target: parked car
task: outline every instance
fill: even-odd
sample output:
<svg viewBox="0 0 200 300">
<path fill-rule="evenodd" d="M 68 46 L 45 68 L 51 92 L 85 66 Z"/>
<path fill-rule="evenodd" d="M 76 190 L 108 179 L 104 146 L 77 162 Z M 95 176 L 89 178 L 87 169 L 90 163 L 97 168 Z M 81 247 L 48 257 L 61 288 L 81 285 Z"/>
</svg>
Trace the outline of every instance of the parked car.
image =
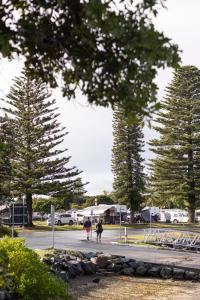
<svg viewBox="0 0 200 300">
<path fill-rule="evenodd" d="M 54 221 L 55 225 L 73 225 L 74 223 L 74 221 L 71 215 L 72 214 L 55 214 Z M 50 215 L 47 221 L 47 225 L 50 226 L 51 226 L 51 222 L 52 222 L 51 216 Z"/>
</svg>

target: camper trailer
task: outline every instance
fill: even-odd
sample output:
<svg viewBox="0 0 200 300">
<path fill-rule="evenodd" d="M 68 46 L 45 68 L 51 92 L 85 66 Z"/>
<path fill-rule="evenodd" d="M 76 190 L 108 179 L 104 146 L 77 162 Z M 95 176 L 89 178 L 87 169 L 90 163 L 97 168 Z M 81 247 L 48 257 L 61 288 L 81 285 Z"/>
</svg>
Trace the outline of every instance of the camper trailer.
<svg viewBox="0 0 200 300">
<path fill-rule="evenodd" d="M 168 216 L 168 218 L 170 214 L 170 223 L 176 224 L 179 223 L 187 223 L 189 219 L 188 214 L 189 213 L 185 210 L 175 209 L 163 209 L 165 210 L 161 210 L 165 212 L 165 214 L 169 214 Z"/>
<path fill-rule="evenodd" d="M 141 213 L 142 217 L 145 222 L 155 222 L 159 221 L 160 211 L 159 207 L 146 207 L 142 209 Z"/>
</svg>

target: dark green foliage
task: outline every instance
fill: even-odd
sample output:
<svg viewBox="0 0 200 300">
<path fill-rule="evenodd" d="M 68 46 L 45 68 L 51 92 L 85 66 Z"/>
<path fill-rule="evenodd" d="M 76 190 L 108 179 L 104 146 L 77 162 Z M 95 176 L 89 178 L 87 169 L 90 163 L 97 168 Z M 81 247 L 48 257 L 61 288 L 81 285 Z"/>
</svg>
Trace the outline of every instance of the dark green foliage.
<svg viewBox="0 0 200 300">
<path fill-rule="evenodd" d="M 28 300 L 39 299 L 47 300 L 51 299 L 53 300 L 61 299 L 59 300 L 69 299 L 67 288 L 66 284 L 62 282 L 51 274 L 47 266 L 39 261 L 39 259 L 37 255 L 34 251 L 29 249 L 24 246 L 24 241 L 21 239 L 13 239 L 6 237 L 0 241 L 0 264 L 2 268 L 0 276 L 0 287 L 8 288 L 15 293 L 17 297 L 16 299 Z"/>
<path fill-rule="evenodd" d="M 55 209 L 55 211 L 65 210 L 69 209 L 69 206 L 67 205 L 66 204 L 65 198 L 58 198 L 54 197 L 56 198 L 50 198 L 46 199 L 42 198 L 34 198 L 33 201 L 33 211 L 35 212 L 48 213 L 48 215 L 51 211 L 51 205 L 54 205 Z"/>
<path fill-rule="evenodd" d="M 10 191 L 11 173 L 12 173 L 11 168 L 11 163 L 10 163 L 12 152 L 13 147 L 12 144 L 12 136 L 8 126 L 8 122 L 7 118 L 3 119 L 4 118 L 0 118 L 0 205 L 10 202 L 12 198 Z"/>
<path fill-rule="evenodd" d="M 120 108 L 116 108 L 114 111 L 113 123 L 113 127 L 114 141 L 112 153 L 112 169 L 114 176 L 114 181 L 113 185 L 115 197 L 119 203 L 123 203 L 128 205 L 131 209 L 132 213 L 139 210 L 143 197 L 144 186 L 143 159 L 141 155 L 143 151 L 144 142 L 143 141 L 143 135 L 141 127 L 141 121 L 136 119 L 134 124 L 130 124 L 125 114 L 124 109 Z"/>
<path fill-rule="evenodd" d="M 59 123 L 57 119 L 59 115 L 55 106 L 55 100 L 50 100 L 50 95 L 45 86 L 42 82 L 33 80 L 25 73 L 20 78 L 16 78 L 8 96 L 4 101 L 11 107 L 3 109 L 13 118 L 10 124 L 14 137 L 13 141 L 14 149 L 11 162 L 12 172 L 12 185 L 11 187 L 13 195 L 20 197 L 24 195 L 26 200 L 28 212 L 28 225 L 32 225 L 32 196 L 35 194 L 41 194 L 56 197 L 66 197 L 68 194 L 77 190 L 84 192 L 82 181 L 78 176 L 81 172 L 75 167 L 68 167 L 70 158 L 66 156 L 66 149 L 57 149 L 62 142 L 66 134 L 65 129 Z"/>
<path fill-rule="evenodd" d="M 2 225 L 0 225 L 0 237 L 7 236 L 12 236 L 12 230 L 11 227 L 6 226 Z M 13 232 L 14 233 L 14 237 L 17 237 L 18 235 L 17 231 L 15 229 Z"/>
<path fill-rule="evenodd" d="M 90 206 L 94 206 L 96 201 L 98 206 L 100 204 L 105 204 L 109 205 L 115 203 L 109 194 L 100 194 L 102 195 L 90 196 L 84 196 L 81 202 L 79 201 L 74 202 L 73 205 L 74 208 L 82 208 Z"/>
<path fill-rule="evenodd" d="M 0 3 L 0 51 L 4 57 L 12 57 L 14 53 L 21 54 L 25 57 L 26 65 L 31 68 L 31 73 L 49 83 L 55 88 L 58 84 L 56 76 L 59 72 L 63 80 L 62 92 L 69 97 L 73 97 L 78 86 L 87 97 L 89 102 L 105 106 L 117 104 L 123 105 L 127 112 L 150 112 L 155 103 L 157 87 L 154 81 L 158 69 L 166 66 L 177 67 L 179 60 L 178 47 L 160 32 L 156 30 L 151 19 L 157 15 L 159 7 L 162 7 L 164 0 L 156 1 L 149 1 L 143 0 L 136 2 L 130 0 L 130 5 L 123 0 L 117 6 L 114 0 L 95 0 L 41 1 L 7 0 Z"/>
<path fill-rule="evenodd" d="M 196 202 L 199 198 L 200 188 L 200 72 L 195 66 L 185 66 L 177 70 L 174 75 L 172 82 L 167 89 L 167 95 L 162 104 L 162 110 L 157 114 L 155 130 L 160 134 L 160 137 L 151 141 L 152 150 L 157 156 L 152 161 L 150 165 L 151 171 L 151 182 L 152 196 L 157 199 L 165 205 L 169 206 L 173 203 L 180 207 L 188 206 L 190 221 L 194 222 L 194 214 Z"/>
</svg>

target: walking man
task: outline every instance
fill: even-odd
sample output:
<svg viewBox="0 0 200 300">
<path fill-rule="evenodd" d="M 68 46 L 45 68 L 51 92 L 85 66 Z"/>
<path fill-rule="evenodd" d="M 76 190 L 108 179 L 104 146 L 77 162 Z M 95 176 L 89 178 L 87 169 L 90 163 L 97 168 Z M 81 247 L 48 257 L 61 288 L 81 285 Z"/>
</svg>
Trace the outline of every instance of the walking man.
<svg viewBox="0 0 200 300">
<path fill-rule="evenodd" d="M 92 225 L 89 216 L 88 218 L 84 223 L 84 228 L 86 232 L 87 236 L 87 240 L 89 240 L 91 229 Z"/>
</svg>

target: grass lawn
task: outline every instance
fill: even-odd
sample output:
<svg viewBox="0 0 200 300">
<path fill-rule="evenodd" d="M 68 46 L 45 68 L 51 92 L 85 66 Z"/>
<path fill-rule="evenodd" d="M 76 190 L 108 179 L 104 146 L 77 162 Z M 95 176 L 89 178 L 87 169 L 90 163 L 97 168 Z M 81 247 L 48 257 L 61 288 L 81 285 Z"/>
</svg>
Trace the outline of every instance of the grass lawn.
<svg viewBox="0 0 200 300">
<path fill-rule="evenodd" d="M 163 229 L 185 230 L 188 231 L 199 232 L 200 234 L 200 223 L 194 224 L 174 224 L 158 223 L 154 223 L 151 226 L 152 228 Z M 52 230 L 51 226 L 47 226 L 47 225 L 46 221 L 36 221 L 32 223 L 34 223 L 34 227 L 26 228 L 25 227 L 25 231 L 50 231 Z M 82 230 L 84 226 L 80 225 L 65 225 L 63 226 L 55 226 L 55 231 L 78 230 Z M 123 224 L 121 228 L 123 228 L 127 227 L 127 229 L 147 229 L 149 228 L 149 224 L 139 224 L 129 225 L 131 224 L 125 225 Z M 106 224 L 104 225 L 103 226 L 104 230 L 111 230 L 120 229 L 120 225 L 118 224 Z M 18 227 L 17 231 L 22 231 L 22 229 Z M 95 225 L 93 225 L 93 229 L 95 229 Z"/>
</svg>

